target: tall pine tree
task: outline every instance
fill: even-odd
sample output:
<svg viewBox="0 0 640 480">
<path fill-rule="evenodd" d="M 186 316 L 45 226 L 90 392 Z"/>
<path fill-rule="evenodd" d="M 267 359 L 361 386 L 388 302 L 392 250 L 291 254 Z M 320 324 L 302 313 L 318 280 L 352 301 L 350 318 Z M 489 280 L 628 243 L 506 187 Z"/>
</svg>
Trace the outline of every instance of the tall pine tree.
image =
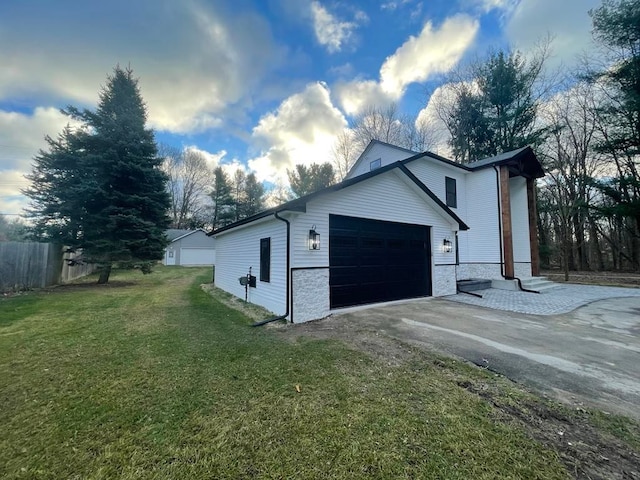
<svg viewBox="0 0 640 480">
<path fill-rule="evenodd" d="M 48 139 L 49 151 L 41 151 L 35 159 L 32 174 L 27 176 L 33 183 L 24 193 L 32 199 L 31 212 L 40 230 L 51 239 L 59 241 L 75 249 L 82 249 L 85 261 L 99 265 L 100 271 L 99 283 L 107 283 L 114 262 L 140 266 L 145 273 L 152 262 L 161 259 L 167 242 L 165 232 L 169 224 L 167 213 L 170 205 L 165 186 L 167 178 L 160 168 L 163 159 L 158 158 L 153 132 L 146 128 L 147 113 L 138 85 L 131 69 L 123 69 L 117 66 L 99 95 L 100 100 L 96 112 L 69 107 L 64 113 L 83 124 L 77 129 L 66 128 L 57 140 Z"/>
</svg>

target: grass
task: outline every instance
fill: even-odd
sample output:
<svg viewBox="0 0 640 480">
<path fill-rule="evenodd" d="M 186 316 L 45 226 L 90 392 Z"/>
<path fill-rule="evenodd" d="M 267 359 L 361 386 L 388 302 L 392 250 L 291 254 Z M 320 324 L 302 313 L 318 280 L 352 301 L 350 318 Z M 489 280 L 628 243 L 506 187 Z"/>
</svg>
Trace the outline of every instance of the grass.
<svg viewBox="0 0 640 480">
<path fill-rule="evenodd" d="M 249 329 L 250 319 L 218 302 L 198 287 L 211 277 L 206 269 L 161 268 L 148 277 L 131 272 L 115 272 L 112 286 L 63 288 L 0 300 L 0 475 L 4 478 L 155 478 L 440 478 L 455 479 L 534 478 L 555 479 L 569 476 L 555 453 L 530 438 L 519 427 L 497 421 L 490 405 L 452 380 L 452 368 L 457 379 L 486 380 L 490 375 L 458 363 L 442 368 L 417 357 L 397 367 L 375 360 L 336 341 L 303 340 L 291 342 L 267 328 Z"/>
</svg>

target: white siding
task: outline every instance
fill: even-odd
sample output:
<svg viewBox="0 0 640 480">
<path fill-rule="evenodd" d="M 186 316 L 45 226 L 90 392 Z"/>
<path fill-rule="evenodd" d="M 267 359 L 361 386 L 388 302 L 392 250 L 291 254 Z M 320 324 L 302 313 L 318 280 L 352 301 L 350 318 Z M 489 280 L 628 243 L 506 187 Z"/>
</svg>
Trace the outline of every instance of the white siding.
<svg viewBox="0 0 640 480">
<path fill-rule="evenodd" d="M 244 298 L 245 288 L 239 282 L 239 277 L 247 275 L 250 266 L 257 280 L 257 288 L 248 288 L 249 294 L 248 301 L 260 305 L 279 315 L 285 314 L 286 307 L 286 224 L 282 221 L 275 219 L 222 234 L 216 236 L 216 253 L 217 261 L 215 275 L 215 284 L 220 288 L 240 298 Z M 260 281 L 260 239 L 271 237 L 271 250 L 270 283 Z"/>
<path fill-rule="evenodd" d="M 185 266 L 211 266 L 215 264 L 215 250 L 210 248 L 181 248 L 179 253 L 180 261 L 180 265 Z"/>
<path fill-rule="evenodd" d="M 460 249 L 460 263 L 486 264 L 491 263 L 499 264 L 501 243 L 499 228 L 499 213 L 497 192 L 496 173 L 492 168 L 473 172 L 467 177 L 466 192 L 466 216 L 461 217 L 469 227 L 468 231 L 459 233 Z"/>
<path fill-rule="evenodd" d="M 182 238 L 178 239 L 168 245 L 165 255 L 165 265 L 167 261 L 168 250 L 173 249 L 174 253 L 174 259 L 175 263 L 170 263 L 168 264 L 183 265 L 195 265 L 194 263 L 190 263 L 191 257 L 187 259 L 187 263 L 183 262 L 181 256 L 183 249 L 197 248 L 198 249 L 207 249 L 214 252 L 204 263 L 197 263 L 201 265 L 213 265 L 215 262 L 215 242 L 214 238 L 207 236 L 205 232 L 199 230 Z"/>
<path fill-rule="evenodd" d="M 457 203 L 457 207 L 451 208 L 463 221 L 466 214 L 466 178 L 470 174 L 456 167 L 448 165 L 437 160 L 425 157 L 410 162 L 406 164 L 410 171 L 434 193 L 442 202 L 446 204 L 446 196 L 445 177 L 449 177 L 456 180 Z"/>
<path fill-rule="evenodd" d="M 415 154 L 402 148 L 376 143 L 367 151 L 363 152 L 363 156 L 360 157 L 349 172 L 346 178 L 350 178 L 367 173 L 371 170 L 371 162 L 381 158 L 381 167 L 410 157 Z"/>
<path fill-rule="evenodd" d="M 178 244 L 182 248 L 188 247 L 203 248 L 215 248 L 215 242 L 214 238 L 207 236 L 205 232 L 201 231 L 196 231 L 196 232 L 184 237 L 174 243 Z"/>
<path fill-rule="evenodd" d="M 515 177 L 510 179 L 509 183 L 511 204 L 511 213 L 512 233 L 514 256 L 514 262 L 519 263 L 531 262 L 531 254 L 529 234 L 528 204 L 527 197 L 526 179 L 522 177 Z"/>
<path fill-rule="evenodd" d="M 395 172 L 390 171 L 329 195 L 319 197 L 307 204 L 307 213 L 292 220 L 292 267 L 324 267 L 329 265 L 329 213 L 341 215 L 397 222 L 432 226 L 431 233 L 431 247 L 434 264 L 455 264 L 455 249 L 450 253 L 443 253 L 442 242 L 445 237 L 454 240 L 453 228 L 448 221 L 425 202 L 424 195 L 416 194 Z M 321 236 L 321 248 L 317 251 L 309 251 L 307 243 L 309 229 L 314 225 Z"/>
</svg>

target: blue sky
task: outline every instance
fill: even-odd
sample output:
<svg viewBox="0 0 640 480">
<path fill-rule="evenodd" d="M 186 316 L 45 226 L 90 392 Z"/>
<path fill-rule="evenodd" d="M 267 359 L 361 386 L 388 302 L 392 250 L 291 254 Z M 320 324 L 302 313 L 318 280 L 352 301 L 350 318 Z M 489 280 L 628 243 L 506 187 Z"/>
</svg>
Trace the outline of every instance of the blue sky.
<svg viewBox="0 0 640 480">
<path fill-rule="evenodd" d="M 177 147 L 198 149 L 205 154 L 212 168 L 219 164 L 256 172 L 259 179 L 274 183 L 286 181 L 286 169 L 298 163 L 330 161 L 332 141 L 364 107 L 395 102 L 403 113 L 430 116 L 429 93 L 442 89 L 446 74 L 458 65 L 483 54 L 490 48 L 510 46 L 526 51 L 547 34 L 553 36 L 551 67 L 569 68 L 576 60 L 576 55 L 590 48 L 590 20 L 586 11 L 599 5 L 599 0 L 384 0 L 380 1 L 280 0 L 58 0 L 3 0 L 0 7 L 0 213 L 17 214 L 27 202 L 19 193 L 35 153 L 45 146 L 44 135 L 56 136 L 68 121 L 58 110 L 68 105 L 95 108 L 99 89 L 116 64 L 134 68 L 157 140 Z"/>
</svg>

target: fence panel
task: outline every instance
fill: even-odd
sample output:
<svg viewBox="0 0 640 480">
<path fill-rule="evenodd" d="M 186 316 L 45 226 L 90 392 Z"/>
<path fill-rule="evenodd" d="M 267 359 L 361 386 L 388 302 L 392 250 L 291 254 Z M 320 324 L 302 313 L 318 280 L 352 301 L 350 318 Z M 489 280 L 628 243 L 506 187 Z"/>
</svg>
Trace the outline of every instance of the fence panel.
<svg viewBox="0 0 640 480">
<path fill-rule="evenodd" d="M 79 254 L 64 252 L 60 245 L 48 243 L 28 242 L 0 242 L 0 292 L 16 291 L 34 288 L 40 288 L 66 282 L 92 273 L 95 269 L 95 265 L 79 265 L 69 266 L 66 260 L 75 258 Z"/>
</svg>

